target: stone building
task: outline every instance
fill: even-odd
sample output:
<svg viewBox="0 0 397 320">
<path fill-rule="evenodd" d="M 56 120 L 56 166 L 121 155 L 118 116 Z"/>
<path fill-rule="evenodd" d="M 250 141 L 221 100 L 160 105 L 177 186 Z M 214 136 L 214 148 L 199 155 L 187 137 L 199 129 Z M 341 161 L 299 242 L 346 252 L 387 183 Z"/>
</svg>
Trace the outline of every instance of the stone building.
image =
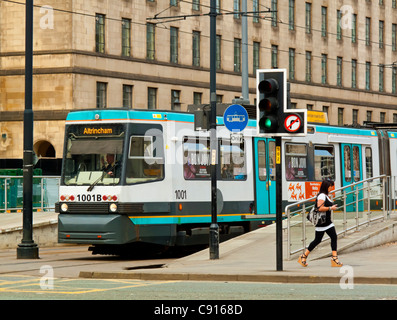
<svg viewBox="0 0 397 320">
<path fill-rule="evenodd" d="M 62 158 L 64 122 L 67 112 L 76 109 L 122 107 L 126 108 L 186 110 L 188 104 L 209 103 L 209 0 L 36 0 L 34 11 L 34 75 L 33 80 L 34 150 L 38 158 Z M 396 0 L 320 0 L 248 0 L 248 42 L 249 98 L 251 103 L 255 103 L 256 85 L 255 72 L 256 68 L 286 68 L 291 86 L 292 106 L 327 112 L 330 124 L 339 125 L 361 124 L 367 120 L 389 122 L 397 122 L 396 98 L 397 54 L 397 15 Z M 25 1 L 0 1 L 0 168 L 22 164 L 23 142 Z M 217 0 L 217 100 L 226 104 L 241 95 L 241 52 L 242 48 L 241 15 L 234 13 L 240 11 L 242 0 Z M 152 21 L 155 16 L 171 18 Z"/>
</svg>

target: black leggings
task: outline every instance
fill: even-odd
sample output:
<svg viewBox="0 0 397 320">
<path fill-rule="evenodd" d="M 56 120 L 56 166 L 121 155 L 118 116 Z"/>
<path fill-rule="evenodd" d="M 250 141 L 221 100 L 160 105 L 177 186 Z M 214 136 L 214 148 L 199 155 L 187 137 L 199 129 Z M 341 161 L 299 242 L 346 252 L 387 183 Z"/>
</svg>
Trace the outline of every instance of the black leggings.
<svg viewBox="0 0 397 320">
<path fill-rule="evenodd" d="M 308 248 L 309 251 L 311 252 L 321 241 L 324 235 L 324 233 L 327 233 L 331 240 L 331 247 L 332 251 L 337 251 L 337 235 L 335 227 L 332 227 L 324 231 L 316 231 L 315 234 L 315 238 L 310 244 Z"/>
</svg>

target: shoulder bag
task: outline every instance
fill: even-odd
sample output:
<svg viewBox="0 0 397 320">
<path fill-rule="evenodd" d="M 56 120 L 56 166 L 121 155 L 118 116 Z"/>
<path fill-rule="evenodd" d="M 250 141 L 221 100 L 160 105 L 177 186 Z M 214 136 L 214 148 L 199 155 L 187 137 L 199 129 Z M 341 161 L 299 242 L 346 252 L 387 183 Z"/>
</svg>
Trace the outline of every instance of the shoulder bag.
<svg viewBox="0 0 397 320">
<path fill-rule="evenodd" d="M 316 197 L 315 203 L 313 207 L 310 211 L 307 216 L 307 220 L 309 220 L 315 227 L 317 224 L 321 224 L 325 222 L 326 218 L 326 212 L 323 212 L 319 211 L 319 208 L 324 205 L 325 201 L 324 202 L 320 207 L 317 207 L 317 199 Z"/>
</svg>

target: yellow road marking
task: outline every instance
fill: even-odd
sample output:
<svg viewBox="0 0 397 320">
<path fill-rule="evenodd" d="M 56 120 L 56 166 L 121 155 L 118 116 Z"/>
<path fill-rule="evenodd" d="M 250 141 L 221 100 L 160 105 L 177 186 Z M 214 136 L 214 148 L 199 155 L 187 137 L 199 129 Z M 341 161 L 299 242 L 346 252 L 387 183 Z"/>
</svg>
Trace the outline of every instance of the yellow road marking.
<svg viewBox="0 0 397 320">
<path fill-rule="evenodd" d="M 6 281 L 0 280 L 0 293 L 38 293 L 43 294 L 47 293 L 52 294 L 63 294 L 67 295 L 92 293 L 97 292 L 102 292 L 114 290 L 121 290 L 131 288 L 142 287 L 167 283 L 174 283 L 179 281 L 144 282 L 141 280 L 135 280 L 131 281 L 118 279 L 104 279 L 106 283 L 115 284 L 119 283 L 121 284 L 127 284 L 123 286 L 114 286 L 107 288 L 94 288 L 82 287 L 68 290 L 68 288 L 62 283 L 78 281 L 98 282 L 98 279 L 61 279 L 57 278 L 49 279 L 54 281 L 52 289 L 29 289 L 25 287 L 40 287 L 40 278 L 33 278 L 16 281 Z M 13 275 L 7 275 L 10 277 Z"/>
</svg>

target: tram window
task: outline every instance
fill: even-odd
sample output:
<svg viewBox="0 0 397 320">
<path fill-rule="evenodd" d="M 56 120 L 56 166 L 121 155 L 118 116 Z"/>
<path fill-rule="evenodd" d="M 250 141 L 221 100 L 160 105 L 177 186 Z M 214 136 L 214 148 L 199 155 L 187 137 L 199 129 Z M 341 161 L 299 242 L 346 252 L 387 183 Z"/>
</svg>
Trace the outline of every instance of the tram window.
<svg viewBox="0 0 397 320">
<path fill-rule="evenodd" d="M 285 155 L 286 175 L 286 179 L 289 181 L 295 181 L 293 180 L 301 181 L 307 179 L 307 144 L 299 144 L 285 143 L 286 151 Z"/>
<path fill-rule="evenodd" d="M 315 146 L 314 151 L 314 160 L 315 176 L 315 180 L 319 181 L 325 179 L 335 180 L 335 163 L 334 146 Z"/>
<path fill-rule="evenodd" d="M 259 140 L 257 145 L 258 153 L 258 166 L 259 180 L 264 181 L 268 180 L 267 179 L 267 172 L 266 153 L 266 145 L 265 141 L 261 140 Z"/>
<path fill-rule="evenodd" d="M 220 142 L 220 158 L 221 176 L 223 180 L 245 180 L 246 178 L 245 153 L 244 148 L 244 140 L 240 143 L 231 143 L 231 141 L 222 139 Z"/>
<path fill-rule="evenodd" d="M 210 170 L 210 140 L 207 138 L 189 137 L 185 137 L 183 144 L 183 153 L 184 151 L 183 166 L 184 177 L 186 180 L 201 179 L 210 179 L 211 175 Z"/>
<path fill-rule="evenodd" d="M 274 141 L 269 141 L 269 168 L 270 180 L 275 181 L 276 179 L 276 142 Z"/>
<path fill-rule="evenodd" d="M 372 148 L 370 147 L 366 147 L 365 149 L 365 153 L 366 171 L 366 178 L 370 178 L 373 177 L 373 170 L 372 153 Z"/>
<path fill-rule="evenodd" d="M 344 178 L 346 182 L 351 182 L 351 165 L 350 150 L 351 150 L 350 146 L 346 145 L 344 147 L 344 168 L 345 176 Z"/>
<path fill-rule="evenodd" d="M 164 178 L 164 160 L 162 154 L 162 136 L 131 136 L 126 170 L 126 183 L 131 184 L 155 181 L 160 180 Z"/>
<path fill-rule="evenodd" d="M 357 146 L 353 146 L 353 157 L 354 175 L 354 182 L 356 182 L 360 181 L 361 176 L 360 163 L 360 152 L 359 154 L 360 148 Z"/>
</svg>

